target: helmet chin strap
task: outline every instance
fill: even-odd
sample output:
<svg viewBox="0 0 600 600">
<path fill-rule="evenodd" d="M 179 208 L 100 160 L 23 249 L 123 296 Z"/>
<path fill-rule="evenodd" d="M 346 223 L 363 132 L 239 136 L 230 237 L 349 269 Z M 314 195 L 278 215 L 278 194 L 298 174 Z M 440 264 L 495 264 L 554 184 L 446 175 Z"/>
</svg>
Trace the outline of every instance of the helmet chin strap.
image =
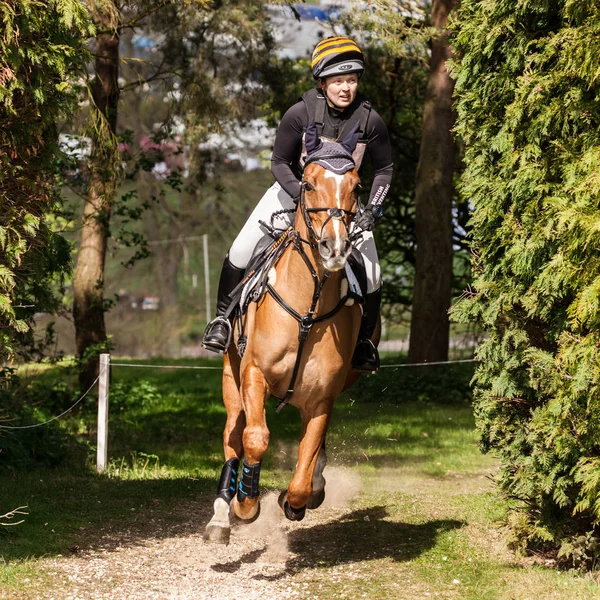
<svg viewBox="0 0 600 600">
<path fill-rule="evenodd" d="M 327 101 L 333 108 L 338 110 L 341 111 L 345 110 L 347 107 L 341 107 L 334 103 L 330 98 L 327 93 L 325 89 L 325 85 L 321 83 L 322 90 L 325 96 Z"/>
</svg>

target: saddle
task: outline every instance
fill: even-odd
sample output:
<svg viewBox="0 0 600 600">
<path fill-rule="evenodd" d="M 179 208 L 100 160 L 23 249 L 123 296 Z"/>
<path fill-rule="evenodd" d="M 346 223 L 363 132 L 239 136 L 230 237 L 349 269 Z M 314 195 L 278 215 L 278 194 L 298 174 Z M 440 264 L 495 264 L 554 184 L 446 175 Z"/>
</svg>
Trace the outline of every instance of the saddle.
<svg viewBox="0 0 600 600">
<path fill-rule="evenodd" d="M 270 233 L 264 235 L 256 246 L 246 269 L 238 305 L 240 310 L 241 315 L 245 315 L 250 302 L 258 302 L 266 292 L 269 275 L 270 270 L 273 268 L 285 250 L 287 246 L 285 242 L 291 228 L 282 233 L 279 238 L 274 239 L 273 235 Z"/>
<path fill-rule="evenodd" d="M 287 231 L 274 243 L 271 235 L 266 235 L 260 240 L 255 249 L 246 271 L 244 279 L 245 283 L 242 288 L 238 304 L 242 315 L 244 315 L 250 303 L 259 301 L 266 292 L 270 272 L 287 246 L 284 239 L 287 235 Z M 355 301 L 362 304 L 367 292 L 367 279 L 363 257 L 358 250 L 354 249 L 345 266 L 345 278 L 348 296 Z"/>
<path fill-rule="evenodd" d="M 293 231 L 291 227 L 275 236 L 274 231 L 270 231 L 261 238 L 254 250 L 241 283 L 230 293 L 231 303 L 224 316 L 227 318 L 234 313 L 239 331 L 238 346 L 238 351 L 242 357 L 245 347 L 245 341 L 243 319 L 251 302 L 258 302 L 265 294 L 269 285 L 270 273 L 287 247 Z M 360 252 L 354 248 L 345 266 L 345 276 L 342 281 L 340 295 L 348 297 L 347 303 L 356 302 L 362 305 L 365 300 L 367 292 L 367 277 L 363 258 Z"/>
</svg>

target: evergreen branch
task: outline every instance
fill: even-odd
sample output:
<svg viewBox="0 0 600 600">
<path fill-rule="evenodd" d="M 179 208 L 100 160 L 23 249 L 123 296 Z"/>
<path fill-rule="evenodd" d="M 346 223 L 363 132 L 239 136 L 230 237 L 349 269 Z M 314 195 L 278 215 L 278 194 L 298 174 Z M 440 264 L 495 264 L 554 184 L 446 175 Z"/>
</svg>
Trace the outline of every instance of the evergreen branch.
<svg viewBox="0 0 600 600">
<path fill-rule="evenodd" d="M 510 397 L 494 395 L 489 397 L 491 401 L 492 400 L 503 403 L 508 404 L 512 404 L 524 406 L 531 406 L 531 402 L 522 398 L 516 397 Z"/>
</svg>

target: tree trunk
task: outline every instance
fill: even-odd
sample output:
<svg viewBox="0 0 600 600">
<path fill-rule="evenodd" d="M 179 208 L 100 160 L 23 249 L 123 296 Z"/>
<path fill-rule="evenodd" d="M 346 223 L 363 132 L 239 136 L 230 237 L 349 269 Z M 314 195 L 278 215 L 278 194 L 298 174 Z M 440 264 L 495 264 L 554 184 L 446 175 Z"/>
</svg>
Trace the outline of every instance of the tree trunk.
<svg viewBox="0 0 600 600">
<path fill-rule="evenodd" d="M 446 61 L 451 55 L 445 31 L 448 14 L 456 4 L 456 0 L 434 0 L 432 8 L 432 24 L 441 34 L 432 41 L 430 77 L 425 97 L 422 135 L 416 183 L 416 270 L 413 297 L 409 353 L 409 362 L 430 362 L 448 360 L 449 324 L 448 311 L 451 299 L 452 269 L 452 218 L 453 176 L 455 161 L 455 146 L 451 132 L 456 118 L 452 107 L 453 81 L 446 70 Z"/>
<path fill-rule="evenodd" d="M 74 306 L 73 313 L 76 332 L 76 344 L 77 354 L 80 359 L 85 359 L 87 350 L 92 346 L 106 342 L 106 330 L 104 316 L 104 270 L 112 200 L 114 196 L 118 175 L 114 158 L 115 150 L 112 138 L 116 130 L 119 93 L 118 83 L 119 39 L 118 30 L 115 24 L 116 6 L 100 15 L 98 28 L 110 32 L 101 34 L 96 38 L 95 78 L 92 84 L 92 98 L 97 108 L 106 120 L 98 120 L 92 136 L 92 150 L 89 162 L 89 186 L 83 215 L 80 244 L 74 278 Z M 80 386 L 87 389 L 99 373 L 95 353 L 93 359 L 83 364 L 80 373 Z"/>
</svg>

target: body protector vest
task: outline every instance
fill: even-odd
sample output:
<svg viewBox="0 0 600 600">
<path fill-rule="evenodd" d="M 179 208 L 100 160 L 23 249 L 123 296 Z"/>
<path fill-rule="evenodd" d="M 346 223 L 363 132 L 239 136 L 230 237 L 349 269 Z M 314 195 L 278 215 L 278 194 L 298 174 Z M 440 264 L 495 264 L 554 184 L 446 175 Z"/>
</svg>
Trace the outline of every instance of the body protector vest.
<svg viewBox="0 0 600 600">
<path fill-rule="evenodd" d="M 307 108 L 308 116 L 308 122 L 314 122 L 320 139 L 326 142 L 337 142 L 352 130 L 357 123 L 359 124 L 359 137 L 357 145 L 352 155 L 357 171 L 359 169 L 363 159 L 368 141 L 367 134 L 367 126 L 372 104 L 359 92 L 354 102 L 347 110 L 350 111 L 346 118 L 339 127 L 334 127 L 328 122 L 327 101 L 323 91 L 316 89 L 311 89 L 303 94 L 301 98 Z M 306 132 L 304 131 L 302 137 L 302 148 L 299 163 L 300 172 L 302 172 L 307 156 L 307 152 L 305 140 Z"/>
</svg>

